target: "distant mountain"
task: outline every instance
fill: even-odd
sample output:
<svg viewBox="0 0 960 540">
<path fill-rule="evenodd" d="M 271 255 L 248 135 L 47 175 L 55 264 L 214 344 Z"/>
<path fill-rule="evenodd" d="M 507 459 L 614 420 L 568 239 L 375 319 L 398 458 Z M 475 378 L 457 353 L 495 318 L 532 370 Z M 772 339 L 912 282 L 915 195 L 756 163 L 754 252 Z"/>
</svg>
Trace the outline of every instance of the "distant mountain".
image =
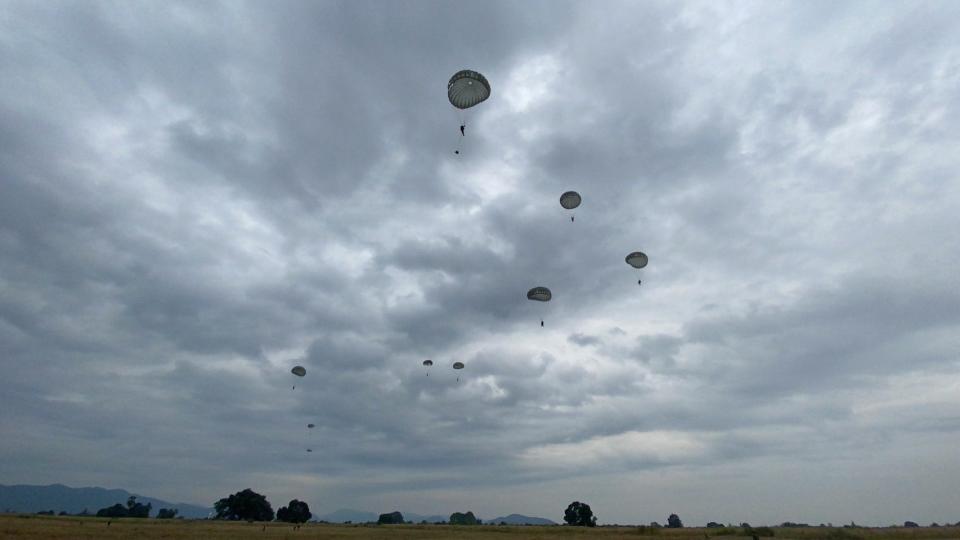
<svg viewBox="0 0 960 540">
<path fill-rule="evenodd" d="M 184 518 L 203 518 L 208 516 L 213 509 L 185 503 L 173 503 L 145 496 L 132 494 L 126 490 L 95 487 L 72 488 L 61 484 L 43 486 L 33 485 L 15 485 L 9 486 L 0 484 L 0 511 L 7 511 L 31 513 L 53 509 L 56 513 L 63 511 L 76 515 L 86 509 L 93 514 L 98 510 L 118 503 L 125 505 L 130 495 L 135 495 L 138 502 L 152 505 L 151 516 L 155 516 L 159 508 L 176 508 Z"/>
<path fill-rule="evenodd" d="M 442 515 L 422 515 L 414 513 L 401 512 L 405 520 L 415 523 L 419 523 L 422 521 L 429 523 L 445 522 L 449 519 L 449 515 L 444 516 Z"/>
<path fill-rule="evenodd" d="M 376 522 L 379 515 L 372 512 L 368 512 L 350 509 L 339 509 L 339 510 L 323 515 L 314 516 L 314 520 L 325 521 L 332 523 L 343 523 L 347 521 L 354 523 L 363 523 L 371 521 Z"/>
<path fill-rule="evenodd" d="M 557 525 L 557 523 L 546 518 L 532 517 L 516 514 L 511 514 L 508 516 L 500 517 L 490 520 L 485 520 L 484 524 L 497 525 L 504 522 L 510 525 Z"/>
</svg>

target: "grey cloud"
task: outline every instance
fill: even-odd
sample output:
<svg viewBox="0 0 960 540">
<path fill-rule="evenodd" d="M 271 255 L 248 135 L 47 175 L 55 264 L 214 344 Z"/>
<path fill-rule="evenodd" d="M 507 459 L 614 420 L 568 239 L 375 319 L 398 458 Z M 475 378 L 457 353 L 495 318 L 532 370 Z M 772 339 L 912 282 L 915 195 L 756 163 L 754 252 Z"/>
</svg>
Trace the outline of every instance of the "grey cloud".
<svg viewBox="0 0 960 540">
<path fill-rule="evenodd" d="M 587 346 L 598 345 L 603 341 L 597 336 L 589 335 L 581 333 L 575 333 L 568 336 L 567 340 L 572 343 L 582 346 Z"/>
</svg>

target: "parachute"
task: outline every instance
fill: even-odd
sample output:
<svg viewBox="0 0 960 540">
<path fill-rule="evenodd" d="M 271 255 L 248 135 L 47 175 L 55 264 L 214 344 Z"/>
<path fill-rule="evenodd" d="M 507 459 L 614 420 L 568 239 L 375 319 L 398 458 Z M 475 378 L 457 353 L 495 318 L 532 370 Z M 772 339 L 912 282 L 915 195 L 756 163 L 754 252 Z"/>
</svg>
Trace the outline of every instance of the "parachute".
<svg viewBox="0 0 960 540">
<path fill-rule="evenodd" d="M 648 263 L 648 259 L 647 255 L 642 252 L 633 252 L 627 255 L 625 259 L 628 264 L 633 267 L 639 269 L 644 268 Z M 642 280 L 638 280 L 638 285 L 642 285 Z"/>
<path fill-rule="evenodd" d="M 490 97 L 490 85 L 484 76 L 478 72 L 470 70 L 461 70 L 453 75 L 448 82 L 448 101 L 459 111 L 461 137 L 454 153 L 459 156 L 467 122 L 464 117 L 464 110 L 473 107 Z"/>
<path fill-rule="evenodd" d="M 528 300 L 531 300 L 545 302 L 550 301 L 552 297 L 552 293 L 548 288 L 544 287 L 534 287 L 528 291 L 527 296 Z"/>
<path fill-rule="evenodd" d="M 428 359 L 423 361 L 422 365 L 427 366 L 431 366 L 433 365 L 433 361 Z"/>
<path fill-rule="evenodd" d="M 538 301 L 542 302 L 546 302 L 550 301 L 552 297 L 552 293 L 548 288 L 544 287 L 534 287 L 528 291 L 527 296 L 528 300 Z M 544 322 L 545 321 L 541 320 L 541 327 L 544 327 Z"/>
<path fill-rule="evenodd" d="M 568 209 L 575 209 L 580 205 L 582 201 L 581 197 L 578 192 L 572 191 L 568 191 L 563 193 L 560 199 L 560 203 L 563 208 Z"/>
<path fill-rule="evenodd" d="M 310 423 L 306 426 L 311 429 L 315 427 L 315 424 L 311 423 Z"/>
<path fill-rule="evenodd" d="M 461 370 L 465 367 L 463 363 L 458 361 L 459 362 L 454 362 L 452 366 L 454 370 Z M 457 378 L 457 382 L 459 382 L 459 375 Z"/>
<path fill-rule="evenodd" d="M 567 191 L 561 195 L 560 202 L 561 206 L 565 209 L 570 210 L 577 208 L 581 204 L 582 200 L 580 194 L 575 191 Z M 574 222 L 574 216 L 571 214 L 571 222 Z"/>
<path fill-rule="evenodd" d="M 466 109 L 474 106 L 486 100 L 490 95 L 491 90 L 488 82 L 484 76 L 478 72 L 470 70 L 461 70 L 453 75 L 448 83 L 448 99 L 453 106 L 459 109 Z"/>
<path fill-rule="evenodd" d="M 635 268 L 640 269 L 645 267 L 648 263 L 648 259 L 647 255 L 642 252 L 633 252 L 627 255 L 625 259 L 626 263 Z"/>
<path fill-rule="evenodd" d="M 298 365 L 291 369 L 291 373 L 299 377 L 301 377 L 305 376 L 306 372 L 305 368 L 301 366 Z M 295 385 L 291 388 L 295 390 Z"/>
</svg>

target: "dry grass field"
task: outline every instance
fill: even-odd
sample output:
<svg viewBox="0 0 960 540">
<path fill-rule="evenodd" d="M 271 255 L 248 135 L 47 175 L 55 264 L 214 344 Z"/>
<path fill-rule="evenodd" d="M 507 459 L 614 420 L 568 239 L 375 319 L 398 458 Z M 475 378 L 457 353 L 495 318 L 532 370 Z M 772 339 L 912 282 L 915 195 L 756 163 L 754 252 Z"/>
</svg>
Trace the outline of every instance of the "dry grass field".
<svg viewBox="0 0 960 540">
<path fill-rule="evenodd" d="M 160 539 L 302 539 L 311 538 L 334 539 L 437 539 L 447 538 L 514 540 L 560 538 L 636 539 L 641 538 L 668 540 L 706 540 L 705 534 L 716 540 L 744 540 L 750 537 L 736 536 L 713 536 L 715 530 L 698 528 L 658 529 L 654 535 L 635 527 L 598 527 L 593 529 L 574 527 L 399 525 L 385 526 L 307 524 L 298 530 L 287 524 L 270 523 L 222 522 L 198 520 L 114 519 L 63 517 L 27 515 L 0 515 L 0 539 L 118 539 L 127 538 Z M 922 528 L 868 528 L 842 529 L 813 527 L 809 528 L 775 528 L 775 538 L 807 540 L 891 540 L 960 539 L 960 527 Z"/>
</svg>

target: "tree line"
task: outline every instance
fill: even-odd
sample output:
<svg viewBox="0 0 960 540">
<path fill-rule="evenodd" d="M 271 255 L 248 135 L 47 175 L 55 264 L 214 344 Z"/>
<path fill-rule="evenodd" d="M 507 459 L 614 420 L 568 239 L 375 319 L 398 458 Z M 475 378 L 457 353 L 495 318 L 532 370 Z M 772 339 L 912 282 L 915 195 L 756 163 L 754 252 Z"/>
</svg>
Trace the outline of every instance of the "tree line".
<svg viewBox="0 0 960 540">
<path fill-rule="evenodd" d="M 276 521 L 300 524 L 309 521 L 312 515 L 306 502 L 295 499 L 275 512 L 265 496 L 247 488 L 214 502 L 215 520 Z M 85 510 L 75 516 L 91 516 L 113 518 L 148 518 L 152 508 L 152 503 L 143 504 L 137 501 L 137 496 L 130 496 L 124 505 L 119 503 L 103 508 L 92 514 Z M 708 536 L 740 535 L 752 537 L 756 540 L 761 537 L 774 537 L 774 530 L 769 527 L 753 527 L 744 522 L 737 526 L 711 521 L 705 527 L 716 530 Z M 589 504 L 574 500 L 565 508 L 563 520 L 567 526 L 596 527 L 597 520 Z M 471 512 L 455 512 L 450 515 L 448 523 L 452 525 L 481 525 L 482 521 Z M 379 514 L 377 524 L 409 524 L 399 511 Z M 176 508 L 160 508 L 156 517 L 160 519 L 182 518 Z M 665 528 L 680 528 L 684 526 L 679 516 L 675 513 L 668 515 Z M 783 528 L 800 527 L 813 527 L 809 524 L 786 521 L 779 526 Z M 652 531 L 665 526 L 652 521 L 649 526 L 640 526 L 646 530 Z M 905 521 L 902 527 L 915 528 L 921 526 L 913 521 Z M 39 515 L 55 515 L 53 510 L 36 512 Z M 818 527 L 833 527 L 833 525 L 820 523 Z M 856 524 L 852 522 L 846 528 L 858 528 Z M 932 523 L 929 527 L 940 527 L 939 523 Z M 61 511 L 58 515 L 65 516 L 71 514 Z M 960 527 L 960 521 L 953 526 Z M 943 526 L 952 526 L 948 522 Z"/>
</svg>

